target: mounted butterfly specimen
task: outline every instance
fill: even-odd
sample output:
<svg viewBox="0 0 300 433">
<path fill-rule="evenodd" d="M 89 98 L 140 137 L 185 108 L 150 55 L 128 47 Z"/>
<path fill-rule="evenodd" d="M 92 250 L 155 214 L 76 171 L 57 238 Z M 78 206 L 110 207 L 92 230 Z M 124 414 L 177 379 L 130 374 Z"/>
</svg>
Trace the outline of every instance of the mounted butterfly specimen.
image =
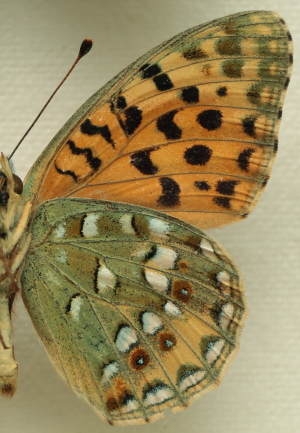
<svg viewBox="0 0 300 433">
<path fill-rule="evenodd" d="M 255 11 L 235 14 L 188 30 L 155 48 L 124 70 L 87 101 L 64 126 L 40 156 L 25 179 L 23 191 L 5 156 L 1 155 L 0 192 L 0 387 L 2 395 L 12 396 L 16 389 L 17 365 L 14 359 L 10 318 L 15 294 L 20 291 L 35 327 L 55 367 L 74 392 L 85 399 L 105 421 L 118 425 L 147 423 L 162 417 L 163 410 L 169 406 L 174 411 L 186 408 L 192 401 L 218 385 L 237 350 L 246 308 L 241 278 L 235 265 L 224 250 L 200 229 L 219 226 L 243 219 L 253 208 L 267 182 L 277 148 L 277 133 L 292 62 L 291 37 L 282 19 L 274 12 Z"/>
</svg>

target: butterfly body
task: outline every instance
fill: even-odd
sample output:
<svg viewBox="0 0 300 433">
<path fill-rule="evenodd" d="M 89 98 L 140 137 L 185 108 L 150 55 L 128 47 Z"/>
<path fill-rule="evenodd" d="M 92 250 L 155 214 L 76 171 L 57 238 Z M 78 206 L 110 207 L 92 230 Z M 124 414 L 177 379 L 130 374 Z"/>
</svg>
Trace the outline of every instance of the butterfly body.
<svg viewBox="0 0 300 433">
<path fill-rule="evenodd" d="M 6 366 L 10 364 L 11 394 L 15 388 L 15 366 L 11 338 L 4 342 L 6 328 L 10 330 L 10 313 L 15 292 L 19 289 L 32 320 L 57 370 L 74 391 L 91 405 L 104 420 L 117 425 L 143 423 L 159 419 L 167 406 L 175 411 L 186 408 L 192 400 L 218 385 L 237 349 L 246 310 L 241 278 L 235 264 L 223 249 L 200 229 L 219 226 L 242 219 L 252 210 L 267 181 L 277 148 L 277 131 L 292 61 L 290 36 L 282 20 L 274 12 L 254 11 L 229 16 L 189 30 L 160 45 L 132 64 L 87 101 L 62 129 L 41 155 L 26 177 L 22 196 L 14 194 L 14 179 L 5 156 L 1 160 L 3 172 L 7 180 L 8 201 L 0 210 L 3 231 L 1 261 L 4 275 L 1 288 L 0 333 L 0 369 L 3 384 L 7 379 Z"/>
</svg>

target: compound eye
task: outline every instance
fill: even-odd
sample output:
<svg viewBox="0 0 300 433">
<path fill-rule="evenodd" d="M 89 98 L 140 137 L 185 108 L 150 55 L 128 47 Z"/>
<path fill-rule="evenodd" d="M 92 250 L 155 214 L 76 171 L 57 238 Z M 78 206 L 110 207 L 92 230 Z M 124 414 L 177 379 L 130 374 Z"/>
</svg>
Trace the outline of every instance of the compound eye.
<svg viewBox="0 0 300 433">
<path fill-rule="evenodd" d="M 6 206 L 8 202 L 9 198 L 9 195 L 7 191 L 0 191 L 0 206 Z"/>
<path fill-rule="evenodd" d="M 23 183 L 22 181 L 17 175 L 13 174 L 14 182 L 14 192 L 20 195 L 22 193 L 23 189 Z"/>
</svg>

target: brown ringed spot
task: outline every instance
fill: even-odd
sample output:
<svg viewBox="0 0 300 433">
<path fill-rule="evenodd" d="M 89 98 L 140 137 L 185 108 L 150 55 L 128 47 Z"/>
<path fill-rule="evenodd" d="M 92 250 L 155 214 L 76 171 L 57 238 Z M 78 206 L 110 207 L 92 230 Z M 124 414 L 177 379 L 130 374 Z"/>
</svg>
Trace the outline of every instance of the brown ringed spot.
<svg viewBox="0 0 300 433">
<path fill-rule="evenodd" d="M 174 335 L 170 333 L 164 332 L 159 334 L 159 341 L 160 347 L 162 351 L 169 351 L 177 344 L 176 339 Z"/>
<path fill-rule="evenodd" d="M 182 302 L 187 303 L 190 301 L 192 294 L 193 290 L 192 289 L 192 283 L 188 281 L 182 281 L 178 280 L 174 282 L 173 289 L 172 293 L 175 299 Z"/>
<path fill-rule="evenodd" d="M 143 349 L 141 348 L 137 348 L 131 353 L 130 360 L 130 364 L 131 368 L 137 371 L 144 369 L 150 362 L 150 357 L 148 353 Z"/>
</svg>

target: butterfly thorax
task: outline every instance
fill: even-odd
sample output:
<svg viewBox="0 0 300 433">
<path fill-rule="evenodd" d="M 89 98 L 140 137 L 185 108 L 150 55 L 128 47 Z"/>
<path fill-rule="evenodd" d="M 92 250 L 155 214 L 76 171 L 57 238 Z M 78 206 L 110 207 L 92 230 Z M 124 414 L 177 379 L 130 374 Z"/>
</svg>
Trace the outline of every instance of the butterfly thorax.
<svg viewBox="0 0 300 433">
<path fill-rule="evenodd" d="M 2 154 L 0 158 L 2 168 L 0 175 L 0 394 L 7 396 L 11 396 L 15 393 L 17 374 L 17 364 L 14 359 L 12 340 L 11 320 L 10 320 L 13 301 L 16 293 L 19 289 L 19 281 L 20 265 L 29 245 L 30 238 L 25 233 L 29 222 L 28 217 L 31 203 L 26 203 L 21 196 L 22 188 L 22 182 L 17 176 L 13 174 L 6 158 Z"/>
</svg>

